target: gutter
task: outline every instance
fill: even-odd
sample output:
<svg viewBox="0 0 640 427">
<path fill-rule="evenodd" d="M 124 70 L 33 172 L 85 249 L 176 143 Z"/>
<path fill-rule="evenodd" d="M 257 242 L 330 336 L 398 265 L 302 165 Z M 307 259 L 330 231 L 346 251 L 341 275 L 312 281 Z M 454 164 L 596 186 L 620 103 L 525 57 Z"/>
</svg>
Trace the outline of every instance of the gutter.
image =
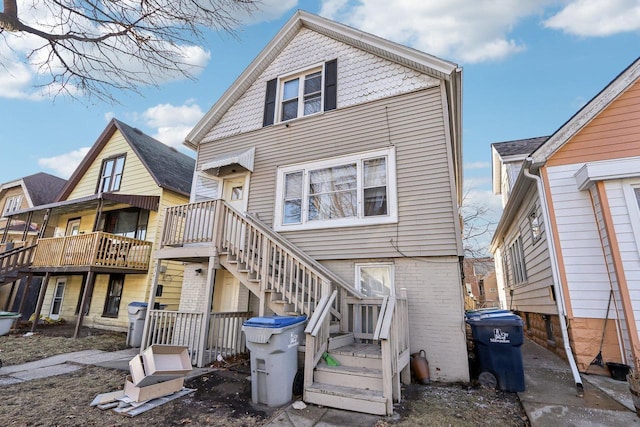
<svg viewBox="0 0 640 427">
<path fill-rule="evenodd" d="M 554 289 L 555 289 L 557 310 L 559 317 L 565 351 L 573 376 L 576 385 L 578 397 L 584 397 L 584 391 L 582 382 L 569 341 L 566 318 L 563 290 L 561 284 L 556 254 L 555 241 L 548 233 L 547 238 Z M 551 224 L 547 201 L 546 201 L 543 182 L 540 176 L 531 173 L 530 169 L 533 163 L 533 159 L 528 156 L 523 165 L 523 172 L 524 176 L 535 181 L 536 183 L 543 215 L 543 219 L 547 233 L 551 231 Z"/>
</svg>

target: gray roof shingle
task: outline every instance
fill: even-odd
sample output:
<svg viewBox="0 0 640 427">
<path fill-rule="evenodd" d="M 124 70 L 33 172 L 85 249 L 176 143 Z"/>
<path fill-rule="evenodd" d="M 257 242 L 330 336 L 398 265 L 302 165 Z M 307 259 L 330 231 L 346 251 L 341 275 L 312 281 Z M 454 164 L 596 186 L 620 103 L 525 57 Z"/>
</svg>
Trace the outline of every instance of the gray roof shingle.
<svg viewBox="0 0 640 427">
<path fill-rule="evenodd" d="M 133 148 L 140 159 L 145 165 L 155 180 L 158 186 L 175 191 L 182 194 L 189 195 L 191 189 L 192 179 L 195 167 L 195 160 L 171 147 L 168 146 L 137 129 L 130 126 L 114 118 L 115 124 Z"/>
<path fill-rule="evenodd" d="M 67 181 L 63 179 L 47 173 L 42 172 L 31 175 L 22 178 L 24 184 L 34 206 L 44 205 L 55 201 L 58 195 L 66 183 Z"/>
<path fill-rule="evenodd" d="M 492 145 L 501 157 L 525 154 L 531 154 L 545 142 L 548 140 L 549 136 L 542 136 L 544 137 L 539 137 L 493 143 Z"/>
</svg>

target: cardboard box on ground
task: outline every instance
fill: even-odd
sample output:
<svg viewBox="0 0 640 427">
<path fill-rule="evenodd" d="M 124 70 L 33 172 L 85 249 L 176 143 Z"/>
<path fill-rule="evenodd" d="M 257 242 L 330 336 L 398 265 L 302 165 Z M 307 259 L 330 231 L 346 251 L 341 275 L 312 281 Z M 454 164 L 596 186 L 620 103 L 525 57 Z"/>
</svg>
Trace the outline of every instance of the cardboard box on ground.
<svg viewBox="0 0 640 427">
<path fill-rule="evenodd" d="M 114 392 L 97 395 L 91 405 L 104 409 L 113 409 L 118 412 L 126 415 L 133 416 L 157 406 L 153 401 L 182 391 L 181 396 L 195 390 L 184 389 L 184 378 L 192 369 L 187 346 L 153 345 L 143 351 L 141 355 L 137 355 L 129 361 L 130 374 L 126 378 L 123 392 L 119 393 Z"/>
<path fill-rule="evenodd" d="M 130 373 L 125 383 L 125 394 L 138 402 L 168 395 L 183 388 L 184 382 L 184 377 L 192 370 L 190 358 L 188 352 L 188 347 L 184 346 L 158 345 L 151 345 L 140 355 L 135 356 L 129 363 Z"/>
</svg>

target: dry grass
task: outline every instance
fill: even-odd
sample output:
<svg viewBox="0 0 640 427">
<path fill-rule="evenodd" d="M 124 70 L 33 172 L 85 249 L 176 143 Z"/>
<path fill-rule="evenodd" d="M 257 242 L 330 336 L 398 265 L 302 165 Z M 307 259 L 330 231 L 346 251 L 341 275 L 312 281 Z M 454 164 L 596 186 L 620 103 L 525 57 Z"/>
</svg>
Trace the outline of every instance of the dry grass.
<svg viewBox="0 0 640 427">
<path fill-rule="evenodd" d="M 49 326 L 42 328 L 32 335 L 28 334 L 26 329 L 0 337 L 0 359 L 4 366 L 20 364 L 41 359 L 59 354 L 92 349 L 108 351 L 114 351 L 126 348 L 126 335 L 122 333 L 97 331 L 84 328 L 80 338 L 71 338 L 73 334 L 73 328 L 66 325 L 59 326 Z"/>
</svg>

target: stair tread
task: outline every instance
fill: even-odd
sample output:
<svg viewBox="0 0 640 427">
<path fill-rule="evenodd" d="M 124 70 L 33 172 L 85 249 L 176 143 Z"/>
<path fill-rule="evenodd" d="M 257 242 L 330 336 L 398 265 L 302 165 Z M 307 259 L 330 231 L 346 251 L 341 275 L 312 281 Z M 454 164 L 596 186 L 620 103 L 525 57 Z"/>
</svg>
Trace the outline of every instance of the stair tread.
<svg viewBox="0 0 640 427">
<path fill-rule="evenodd" d="M 382 354 L 380 345 L 376 344 L 354 343 L 350 343 L 350 344 L 330 350 L 332 354 L 352 356 L 358 357 L 377 358 L 382 358 Z"/>
<path fill-rule="evenodd" d="M 361 389 L 350 387 L 317 383 L 314 383 L 305 389 L 309 392 L 314 392 L 326 394 L 330 394 L 346 398 L 358 399 L 383 403 L 386 401 L 383 395 L 382 391 Z"/>
<path fill-rule="evenodd" d="M 329 372 L 339 372 L 352 374 L 356 375 L 373 377 L 378 378 L 382 378 L 382 370 L 374 368 L 359 367 L 346 365 L 330 366 L 323 362 L 322 362 L 316 366 L 316 370 L 319 370 Z"/>
</svg>

